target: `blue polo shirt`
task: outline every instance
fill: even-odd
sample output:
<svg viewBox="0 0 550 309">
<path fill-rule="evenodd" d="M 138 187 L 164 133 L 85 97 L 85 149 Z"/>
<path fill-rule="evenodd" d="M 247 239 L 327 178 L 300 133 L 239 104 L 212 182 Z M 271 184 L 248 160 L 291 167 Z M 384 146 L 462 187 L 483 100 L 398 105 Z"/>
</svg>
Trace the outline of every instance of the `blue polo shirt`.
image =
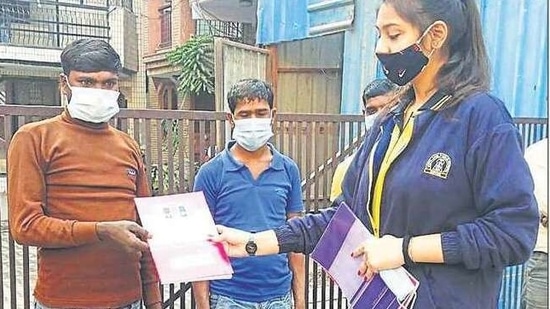
<svg viewBox="0 0 550 309">
<path fill-rule="evenodd" d="M 194 191 L 203 191 L 215 222 L 227 226 L 251 232 L 257 232 L 278 227 L 284 224 L 288 213 L 299 213 L 304 211 L 299 171 L 295 162 L 278 152 L 272 145 L 268 144 L 273 156 L 270 166 L 255 179 L 245 165 L 235 160 L 229 149 L 236 143 L 232 140 L 222 152 L 200 168 L 195 180 Z M 261 302 L 287 294 L 291 289 L 291 283 L 292 275 L 289 268 L 287 253 L 269 256 L 238 258 L 232 258 L 231 262 L 234 270 L 233 278 L 229 280 L 210 281 L 210 292 L 248 302 Z"/>
</svg>

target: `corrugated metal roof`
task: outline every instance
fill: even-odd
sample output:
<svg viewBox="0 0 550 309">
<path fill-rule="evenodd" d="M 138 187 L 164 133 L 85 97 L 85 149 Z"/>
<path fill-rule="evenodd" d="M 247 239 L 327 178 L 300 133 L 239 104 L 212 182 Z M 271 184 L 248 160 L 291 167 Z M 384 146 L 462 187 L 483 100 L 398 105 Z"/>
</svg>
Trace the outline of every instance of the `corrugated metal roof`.
<svg viewBox="0 0 550 309">
<path fill-rule="evenodd" d="M 356 1 L 354 28 L 345 32 L 342 83 L 342 90 L 341 113 L 346 114 L 361 114 L 361 97 L 363 89 L 376 75 L 376 71 L 377 61 L 374 52 L 376 41 L 376 33 L 374 29 L 376 9 L 379 6 L 378 1 Z"/>
<path fill-rule="evenodd" d="M 270 44 L 298 40 L 318 35 L 323 35 L 345 30 L 352 25 L 354 17 L 354 0 L 299 0 L 287 1 L 265 0 L 258 0 L 258 9 L 257 13 L 258 21 L 258 25 L 256 38 L 258 44 Z"/>
<path fill-rule="evenodd" d="M 505 102 L 512 115 L 518 117 L 548 117 L 548 16 L 548 0 L 516 0 L 512 1 L 490 0 L 481 0 L 480 6 L 484 35 L 489 55 L 492 65 L 492 91 Z"/>
<path fill-rule="evenodd" d="M 303 39 L 308 37 L 308 27 L 309 23 L 307 9 L 307 0 L 279 1 L 281 0 L 259 0 L 257 15 L 258 19 L 257 34 L 257 44 L 269 44 L 295 40 Z"/>
<path fill-rule="evenodd" d="M 491 64 L 492 76 L 492 87 L 491 92 L 503 100 L 513 117 L 548 117 L 548 16 L 548 0 L 516 0 L 512 1 L 490 0 L 479 0 L 484 38 L 486 43 Z M 375 20 L 374 11 L 377 5 L 372 3 L 363 8 L 356 7 L 356 19 L 353 30 L 346 33 L 343 70 L 343 83 L 341 109 L 343 113 L 360 113 L 359 101 L 362 89 L 373 78 L 382 76 L 380 70 L 375 69 L 377 65 L 374 55 L 375 41 L 369 32 L 374 32 L 373 27 Z M 363 1 L 357 1 L 355 5 L 359 6 Z M 360 44 L 353 41 L 360 40 Z"/>
<path fill-rule="evenodd" d="M 308 0 L 309 28 L 309 35 L 324 35 L 342 31 L 351 28 L 354 18 L 354 0 Z"/>
<path fill-rule="evenodd" d="M 478 0 L 481 13 L 484 35 L 491 63 L 493 80 L 492 91 L 505 102 L 513 117 L 548 117 L 548 15 L 548 0 L 515 0 L 511 1 L 491 0 Z M 378 75 L 376 69 L 377 63 L 374 52 L 376 42 L 374 29 L 375 11 L 379 1 L 355 1 L 355 17 L 353 29 L 346 31 L 345 38 L 341 111 L 345 113 L 360 113 L 359 102 L 362 90 L 367 83 Z M 259 0 L 258 23 L 258 43 L 265 44 L 306 38 L 308 34 L 307 0 L 280 1 L 268 0 Z M 334 21 L 338 22 L 338 16 L 334 15 Z"/>
</svg>

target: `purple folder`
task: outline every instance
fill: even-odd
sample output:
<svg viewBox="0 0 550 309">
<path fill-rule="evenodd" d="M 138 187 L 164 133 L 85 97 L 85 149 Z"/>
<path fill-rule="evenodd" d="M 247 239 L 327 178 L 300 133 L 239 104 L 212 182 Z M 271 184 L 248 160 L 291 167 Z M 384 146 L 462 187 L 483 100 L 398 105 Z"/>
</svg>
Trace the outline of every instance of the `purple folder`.
<svg viewBox="0 0 550 309">
<path fill-rule="evenodd" d="M 357 309 L 373 308 L 374 309 L 398 309 L 399 305 L 395 295 L 391 292 L 378 274 L 368 281 L 356 274 L 363 258 L 352 258 L 351 253 L 364 241 L 373 236 L 361 222 L 353 213 L 346 204 L 342 202 L 327 227 L 317 245 L 310 256 L 323 267 L 335 281 L 341 289 L 343 293 L 347 298 L 352 308 Z"/>
</svg>

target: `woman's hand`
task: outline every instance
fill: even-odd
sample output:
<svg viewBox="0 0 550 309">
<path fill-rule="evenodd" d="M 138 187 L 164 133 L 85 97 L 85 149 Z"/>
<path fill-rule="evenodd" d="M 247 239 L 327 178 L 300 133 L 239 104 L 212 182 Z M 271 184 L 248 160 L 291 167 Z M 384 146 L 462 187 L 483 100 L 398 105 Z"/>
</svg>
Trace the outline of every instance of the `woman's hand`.
<svg viewBox="0 0 550 309">
<path fill-rule="evenodd" d="M 364 242 L 352 252 L 352 257 L 356 258 L 362 256 L 364 260 L 358 271 L 358 275 L 363 276 L 368 280 L 369 280 L 377 273 L 382 270 L 393 269 L 398 267 L 404 264 L 404 259 L 402 251 L 403 238 L 397 238 L 391 235 L 385 235 L 381 238 L 373 238 Z"/>
<path fill-rule="evenodd" d="M 222 225 L 217 225 L 216 227 L 219 235 L 213 235 L 210 240 L 214 242 L 219 242 L 223 244 L 226 250 L 227 254 L 231 257 L 244 257 L 249 256 L 245 250 L 245 245 L 249 240 L 252 234 L 244 231 L 232 228 L 227 227 Z"/>
</svg>

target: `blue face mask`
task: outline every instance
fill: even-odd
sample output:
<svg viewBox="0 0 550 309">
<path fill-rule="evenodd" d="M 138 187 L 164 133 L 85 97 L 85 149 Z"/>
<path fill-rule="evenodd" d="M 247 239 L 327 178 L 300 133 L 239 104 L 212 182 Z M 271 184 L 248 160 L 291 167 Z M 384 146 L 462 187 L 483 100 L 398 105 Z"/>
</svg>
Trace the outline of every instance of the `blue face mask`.
<svg viewBox="0 0 550 309">
<path fill-rule="evenodd" d="M 271 118 L 249 118 L 245 119 L 234 120 L 235 125 L 232 136 L 236 143 L 246 150 L 252 152 L 259 149 L 266 144 L 273 135 L 271 124 L 272 120 Z"/>
</svg>

